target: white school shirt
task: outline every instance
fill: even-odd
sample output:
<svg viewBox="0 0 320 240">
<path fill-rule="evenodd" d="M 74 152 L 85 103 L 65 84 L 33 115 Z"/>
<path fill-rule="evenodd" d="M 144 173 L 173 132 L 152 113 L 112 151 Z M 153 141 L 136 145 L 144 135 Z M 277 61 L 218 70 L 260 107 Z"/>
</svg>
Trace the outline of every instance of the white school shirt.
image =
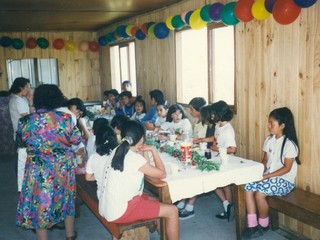
<svg viewBox="0 0 320 240">
<path fill-rule="evenodd" d="M 96 146 L 95 142 L 96 140 L 96 136 L 91 132 L 90 131 L 90 135 L 86 145 L 87 154 L 88 158 L 95 153 L 96 153 Z"/>
<path fill-rule="evenodd" d="M 15 141 L 16 137 L 16 133 L 18 126 L 18 122 L 21 117 L 21 114 L 25 113 L 30 114 L 30 110 L 29 106 L 28 101 L 25 97 L 21 97 L 15 94 L 13 94 L 10 99 L 9 102 L 9 110 L 12 124 L 14 132 L 13 133 L 13 138 Z"/>
<path fill-rule="evenodd" d="M 158 117 L 155 122 L 155 124 L 154 122 L 155 127 L 161 127 L 162 124 L 166 122 L 166 117 Z"/>
<path fill-rule="evenodd" d="M 190 139 L 191 138 L 193 137 L 193 133 L 192 126 L 188 118 L 183 118 L 185 119 L 181 119 L 178 123 L 173 122 L 166 122 L 161 125 L 161 129 L 166 130 L 168 130 L 172 133 L 170 134 L 175 134 L 175 132 L 178 128 L 179 129 L 183 132 L 181 133 L 187 133 Z"/>
<path fill-rule="evenodd" d="M 201 121 L 195 124 L 193 132 L 194 132 L 194 137 L 197 138 L 204 138 L 206 137 L 207 127 L 209 127 L 205 124 L 203 125 Z"/>
<path fill-rule="evenodd" d="M 297 157 L 298 155 L 298 149 L 295 143 L 288 139 L 286 141 L 283 151 L 283 155 L 281 156 L 282 160 L 282 163 L 280 157 L 281 152 L 282 144 L 284 140 L 284 136 L 283 136 L 278 139 L 276 139 L 275 135 L 272 135 L 267 137 L 264 143 L 263 150 L 263 151 L 267 153 L 267 168 L 266 173 L 271 173 L 283 167 L 284 159 L 287 158 L 293 158 Z M 297 174 L 297 163 L 294 158 L 294 160 L 294 161 L 290 171 L 287 173 L 281 176 L 281 178 L 285 179 L 293 184 L 295 184 L 295 178 Z"/>
<path fill-rule="evenodd" d="M 231 124 L 228 121 L 228 123 L 221 127 L 217 124 L 216 123 L 215 130 L 215 137 L 217 144 L 218 149 L 220 147 L 226 148 L 231 147 L 236 147 L 235 134 L 234 130 Z"/>
<path fill-rule="evenodd" d="M 104 181 L 103 192 L 101 196 L 101 200 L 99 202 L 99 213 L 109 221 L 113 221 L 119 218 L 124 214 L 127 209 L 128 205 L 128 201 L 132 200 L 135 196 L 142 195 L 143 190 L 144 186 L 144 174 L 138 169 L 141 167 L 148 161 L 141 155 L 129 150 L 125 157 L 124 162 L 124 168 L 122 172 L 118 170 L 114 170 L 110 165 L 106 165 L 104 176 Z"/>
<path fill-rule="evenodd" d="M 104 170 L 106 166 L 111 164 L 111 161 L 113 157 L 113 154 L 100 156 L 98 153 L 93 153 L 89 158 L 87 162 L 86 169 L 86 173 L 90 174 L 94 174 L 94 177 L 97 183 L 97 195 L 98 199 L 100 199 L 103 186 L 103 180 Z"/>
<path fill-rule="evenodd" d="M 142 118 L 146 115 L 146 113 L 142 113 L 139 115 L 138 116 L 136 111 L 131 117 L 131 120 L 135 120 L 140 122 Z"/>
</svg>

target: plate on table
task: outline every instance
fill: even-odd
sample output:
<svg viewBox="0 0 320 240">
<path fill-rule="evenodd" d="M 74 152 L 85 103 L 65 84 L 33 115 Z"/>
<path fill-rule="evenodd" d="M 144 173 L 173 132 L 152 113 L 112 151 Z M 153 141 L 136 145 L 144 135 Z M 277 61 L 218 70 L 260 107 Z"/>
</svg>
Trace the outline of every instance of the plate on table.
<svg viewBox="0 0 320 240">
<path fill-rule="evenodd" d="M 168 135 L 172 133 L 170 131 L 160 130 L 159 129 L 158 133 L 164 135 Z"/>
</svg>

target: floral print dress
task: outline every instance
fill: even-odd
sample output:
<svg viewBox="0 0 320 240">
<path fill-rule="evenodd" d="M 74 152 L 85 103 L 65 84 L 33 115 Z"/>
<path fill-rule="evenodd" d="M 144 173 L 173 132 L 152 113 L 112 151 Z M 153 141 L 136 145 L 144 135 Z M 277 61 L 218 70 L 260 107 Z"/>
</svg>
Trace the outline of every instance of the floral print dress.
<svg viewBox="0 0 320 240">
<path fill-rule="evenodd" d="M 76 194 L 75 177 L 74 154 L 71 149 L 71 144 L 78 145 L 81 141 L 81 134 L 77 127 L 73 124 L 71 116 L 69 114 L 52 110 L 52 111 L 41 109 L 35 113 L 24 117 L 20 119 L 17 134 L 17 140 L 19 144 L 26 147 L 28 156 L 27 158 L 22 189 L 17 208 L 16 225 L 27 229 L 42 228 L 47 228 L 54 224 L 65 220 L 67 215 L 73 216 L 75 213 L 75 200 Z"/>
</svg>

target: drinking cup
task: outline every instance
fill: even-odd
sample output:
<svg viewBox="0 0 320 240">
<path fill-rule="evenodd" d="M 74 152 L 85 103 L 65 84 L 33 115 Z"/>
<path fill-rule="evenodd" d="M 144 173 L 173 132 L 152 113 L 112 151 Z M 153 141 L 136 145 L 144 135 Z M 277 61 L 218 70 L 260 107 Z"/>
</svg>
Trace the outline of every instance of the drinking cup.
<svg viewBox="0 0 320 240">
<path fill-rule="evenodd" d="M 226 166 L 227 164 L 228 166 L 228 161 L 229 157 L 227 153 L 227 148 L 219 148 L 219 153 L 221 160 L 222 165 Z"/>
<path fill-rule="evenodd" d="M 207 143 L 205 142 L 201 142 L 200 144 L 199 142 L 200 149 L 204 151 L 205 150 L 207 149 Z"/>
</svg>

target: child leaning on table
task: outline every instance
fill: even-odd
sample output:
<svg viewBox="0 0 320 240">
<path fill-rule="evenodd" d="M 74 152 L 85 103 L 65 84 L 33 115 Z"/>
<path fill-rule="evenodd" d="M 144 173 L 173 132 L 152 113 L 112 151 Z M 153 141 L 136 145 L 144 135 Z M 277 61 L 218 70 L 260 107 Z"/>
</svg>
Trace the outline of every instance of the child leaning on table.
<svg viewBox="0 0 320 240">
<path fill-rule="evenodd" d="M 264 154 L 262 162 L 265 166 L 265 170 L 262 181 L 250 183 L 245 185 L 245 190 L 247 213 L 247 220 L 248 226 L 244 232 L 244 239 L 250 239 L 263 235 L 263 232 L 267 231 L 269 228 L 268 205 L 266 201 L 266 196 L 283 196 L 292 191 L 295 185 L 295 179 L 297 172 L 297 165 L 301 163 L 298 156 L 299 154 L 299 147 L 294 122 L 293 113 L 286 107 L 275 109 L 269 114 L 268 125 L 270 135 L 265 139 L 263 149 Z M 257 209 L 259 213 L 259 217 L 257 220 Z"/>
<path fill-rule="evenodd" d="M 95 153 L 96 153 L 96 136 L 99 131 L 105 127 L 109 125 L 109 123 L 107 119 L 103 118 L 98 118 L 94 120 L 91 132 L 90 133 L 89 139 L 88 139 L 86 147 L 87 152 L 87 156 L 89 159 L 91 155 Z"/>
<path fill-rule="evenodd" d="M 161 179 L 166 177 L 165 168 L 156 149 L 152 146 L 146 145 L 144 143 L 145 129 L 143 125 L 136 121 L 130 120 L 124 124 L 121 131 L 122 141 L 118 148 L 113 151 L 115 152 L 110 165 L 106 165 L 105 169 L 103 191 L 99 203 L 99 213 L 110 222 L 123 223 L 132 222 L 144 219 L 144 220 L 158 218 L 158 217 L 165 218 L 166 222 L 166 233 L 168 239 L 175 240 L 179 240 L 179 227 L 178 210 L 174 205 L 162 203 L 143 193 L 145 175 L 157 179 Z M 148 160 L 140 153 L 151 152 L 155 166 L 150 165 Z"/>
<path fill-rule="evenodd" d="M 118 145 L 115 132 L 110 126 L 106 125 L 102 125 L 96 133 L 96 138 L 95 142 L 96 148 L 96 152 L 92 154 L 89 158 L 87 162 L 86 168 L 85 177 L 87 181 L 92 181 L 97 180 L 97 195 L 99 200 L 100 198 L 103 182 L 103 176 L 105 165 L 111 162 L 112 154 L 112 150 Z"/>
</svg>

